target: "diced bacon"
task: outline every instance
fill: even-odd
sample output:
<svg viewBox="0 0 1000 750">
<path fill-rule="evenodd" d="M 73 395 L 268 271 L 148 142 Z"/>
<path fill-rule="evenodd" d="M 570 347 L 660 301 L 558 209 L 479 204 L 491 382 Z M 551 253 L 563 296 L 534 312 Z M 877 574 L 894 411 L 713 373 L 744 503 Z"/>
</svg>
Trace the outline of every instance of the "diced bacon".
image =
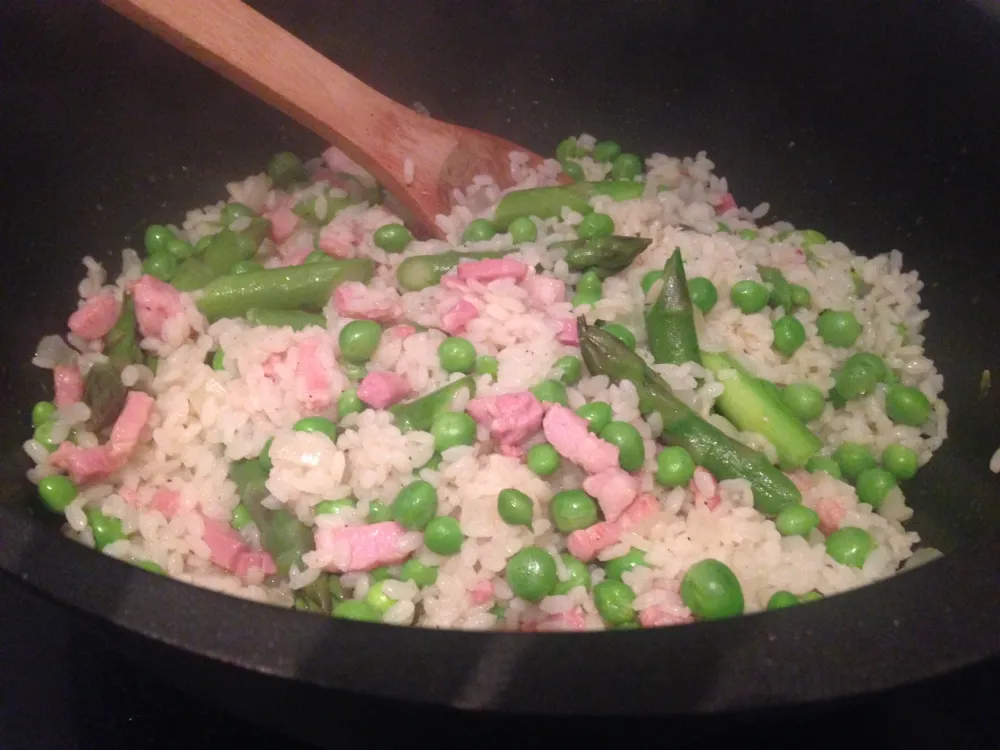
<svg viewBox="0 0 1000 750">
<path fill-rule="evenodd" d="M 302 341 L 298 348 L 298 360 L 296 368 L 296 380 L 299 387 L 299 397 L 308 410 L 321 411 L 331 404 L 331 372 L 334 366 L 332 351 L 326 351 L 322 349 L 323 340 L 318 336 L 313 336 Z"/>
<path fill-rule="evenodd" d="M 582 482 L 582 487 L 585 492 L 596 499 L 606 520 L 614 523 L 635 499 L 639 491 L 639 480 L 619 467 L 613 467 L 588 477 Z"/>
<path fill-rule="evenodd" d="M 134 285 L 132 289 L 136 316 L 140 332 L 146 337 L 159 337 L 166 322 L 176 316 L 185 314 L 180 292 L 172 286 L 152 276 L 144 275 Z"/>
<path fill-rule="evenodd" d="M 621 530 L 618 524 L 602 521 L 583 529 L 571 532 L 567 538 L 567 549 L 574 557 L 583 562 L 589 562 L 602 550 L 618 542 L 621 534 Z"/>
<path fill-rule="evenodd" d="M 659 504 L 655 496 L 650 493 L 641 493 L 621 515 L 617 523 L 623 531 L 628 531 L 658 512 L 660 508 Z"/>
<path fill-rule="evenodd" d="M 529 267 L 520 261 L 507 258 L 490 258 L 481 260 L 460 263 L 457 268 L 457 275 L 462 282 L 475 281 L 486 283 L 503 278 L 509 278 L 519 282 L 525 278 Z"/>
<path fill-rule="evenodd" d="M 469 594 L 471 602 L 476 606 L 486 604 L 494 598 L 494 586 L 491 580 L 480 580 L 473 588 Z"/>
<path fill-rule="evenodd" d="M 586 620 L 584 611 L 578 607 L 571 610 L 550 615 L 537 625 L 537 630 L 542 632 L 559 631 L 582 631 L 586 629 Z"/>
<path fill-rule="evenodd" d="M 336 258 L 349 258 L 354 257 L 357 248 L 362 239 L 356 223 L 352 221 L 335 221 L 328 224 L 321 230 L 317 239 L 317 247 L 329 256 Z"/>
<path fill-rule="evenodd" d="M 273 210 L 266 213 L 262 216 L 270 221 L 269 236 L 277 245 L 284 243 L 293 235 L 300 225 L 301 219 L 288 204 L 282 204 Z"/>
<path fill-rule="evenodd" d="M 108 446 L 104 445 L 88 448 L 81 448 L 68 441 L 62 443 L 52 455 L 50 460 L 53 467 L 67 471 L 74 482 L 81 485 L 105 479 L 121 467 L 123 462 L 112 457 Z"/>
<path fill-rule="evenodd" d="M 469 322 L 479 316 L 478 309 L 470 302 L 463 298 L 458 301 L 446 312 L 441 317 L 441 328 L 450 335 L 456 335 L 462 333 L 466 328 Z"/>
<path fill-rule="evenodd" d="M 537 433 L 542 426 L 544 410 L 540 401 L 530 391 L 487 397 L 482 397 L 471 400 L 466 407 L 466 411 L 475 420 L 489 429 L 492 437 L 504 447 L 516 450 L 523 443 Z"/>
<path fill-rule="evenodd" d="M 565 281 L 548 276 L 533 274 L 524 279 L 521 285 L 528 293 L 532 305 L 538 309 L 544 309 L 551 305 L 564 300 L 565 296 Z"/>
<path fill-rule="evenodd" d="M 702 467 L 697 467 L 689 484 L 689 489 L 694 497 L 695 505 L 703 505 L 711 511 L 715 510 L 721 503 L 721 496 L 718 490 L 718 483 L 713 475 L 707 470 Z"/>
<path fill-rule="evenodd" d="M 138 444 L 140 436 L 150 417 L 154 403 L 153 397 L 141 391 L 129 391 L 123 408 L 113 426 L 108 446 L 110 457 L 116 460 L 121 460 L 123 464 Z"/>
<path fill-rule="evenodd" d="M 641 611 L 639 615 L 640 624 L 647 628 L 685 624 L 693 622 L 692 612 L 686 607 L 677 591 L 670 589 L 666 592 L 668 597 L 665 601 L 651 606 Z"/>
<path fill-rule="evenodd" d="M 831 498 L 822 498 L 816 503 L 815 510 L 820 519 L 819 529 L 825 536 L 839 529 L 840 525 L 846 516 L 846 511 L 842 503 L 838 500 Z"/>
<path fill-rule="evenodd" d="M 54 402 L 57 407 L 64 408 L 81 401 L 84 394 L 84 380 L 78 368 L 74 366 L 56 365 L 53 370 L 54 382 Z"/>
<path fill-rule="evenodd" d="M 402 316 L 402 310 L 398 300 L 398 296 L 392 289 L 381 292 L 369 288 L 362 282 L 348 282 L 339 285 L 334 294 L 334 302 L 338 314 L 343 317 L 372 320 L 381 323 L 394 323 Z"/>
<path fill-rule="evenodd" d="M 577 321 L 572 318 L 564 318 L 560 320 L 560 328 L 555 337 L 558 342 L 566 345 L 579 346 L 578 328 Z"/>
<path fill-rule="evenodd" d="M 363 378 L 357 389 L 357 396 L 361 401 L 375 409 L 384 409 L 397 403 L 410 394 L 412 390 L 407 380 L 402 376 L 392 372 L 372 372 Z"/>
<path fill-rule="evenodd" d="M 416 333 L 418 331 L 414 326 L 406 324 L 399 324 L 389 327 L 383 334 L 383 338 L 393 340 L 402 340 Z"/>
<path fill-rule="evenodd" d="M 727 192 L 715 205 L 715 209 L 718 214 L 723 214 L 731 210 L 738 208 L 737 202 L 732 194 Z"/>
<path fill-rule="evenodd" d="M 384 565 L 393 565 L 403 562 L 409 554 L 405 542 L 405 529 L 399 524 L 393 521 L 389 521 L 361 526 L 352 526 L 336 529 L 320 528 L 315 531 L 315 546 L 318 553 L 332 556 L 332 560 L 325 568 L 332 572 L 348 572 L 369 570 Z"/>
<path fill-rule="evenodd" d="M 619 465 L 619 451 L 617 447 L 590 432 L 587 421 L 577 415 L 570 409 L 558 404 L 552 404 L 543 418 L 543 427 L 546 439 L 561 456 L 577 464 L 588 473 L 596 474 Z"/>
<path fill-rule="evenodd" d="M 234 570 L 239 555 L 248 549 L 244 539 L 231 527 L 223 522 L 213 519 L 203 518 L 204 530 L 202 539 L 209 548 L 211 562 L 227 570 Z"/>
<path fill-rule="evenodd" d="M 258 569 L 266 576 L 274 575 L 277 571 L 277 567 L 271 555 L 262 551 L 250 551 L 241 551 L 234 560 L 233 572 L 242 578 L 246 576 L 251 570 Z"/>
<path fill-rule="evenodd" d="M 150 502 L 150 508 L 158 511 L 168 520 L 172 519 L 176 515 L 180 508 L 181 495 L 177 491 L 165 488 L 159 488 L 154 493 Z"/>
<path fill-rule="evenodd" d="M 121 310 L 121 303 L 112 292 L 104 292 L 87 299 L 80 308 L 71 315 L 68 321 L 68 327 L 72 332 L 89 341 L 100 339 L 108 333 L 117 321 Z"/>
</svg>

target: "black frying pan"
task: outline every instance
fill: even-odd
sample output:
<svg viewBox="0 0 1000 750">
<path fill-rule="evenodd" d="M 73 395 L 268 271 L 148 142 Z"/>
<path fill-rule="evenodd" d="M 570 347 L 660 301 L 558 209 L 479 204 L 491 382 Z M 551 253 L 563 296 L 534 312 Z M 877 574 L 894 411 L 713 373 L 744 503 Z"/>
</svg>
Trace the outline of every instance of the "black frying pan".
<svg viewBox="0 0 1000 750">
<path fill-rule="evenodd" d="M 545 153 L 565 135 L 585 131 L 618 140 L 634 151 L 690 154 L 706 148 L 743 203 L 772 202 L 773 216 L 816 228 L 866 254 L 899 247 L 924 278 L 930 352 L 945 375 L 952 438 L 906 492 L 918 514 L 911 526 L 947 558 L 881 584 L 805 607 L 710 624 L 660 630 L 575 636 L 477 634 L 363 625 L 250 604 L 147 574 L 62 539 L 23 478 L 29 406 L 45 394 L 48 380 L 28 364 L 38 337 L 64 328 L 85 253 L 111 259 L 150 222 L 176 220 L 185 208 L 217 199 L 224 181 L 258 170 L 281 147 L 313 154 L 323 145 L 222 80 L 97 4 L 22 1 L 5 4 L 0 49 L 4 130 L 0 202 L 6 259 L 0 307 L 4 328 L 0 396 L 6 418 L 0 424 L 0 569 L 90 617 L 98 632 L 169 676 L 222 701 L 254 684 L 260 704 L 299 711 L 329 688 L 361 695 L 495 710 L 601 714 L 689 714 L 773 708 L 886 689 L 1000 655 L 1000 575 L 993 556 L 1000 529 L 999 479 L 986 468 L 1000 440 L 995 393 L 980 394 L 980 372 L 1000 365 L 996 187 L 1000 25 L 977 4 L 953 1 L 860 3 L 631 2 L 610 4 L 369 0 L 364 3 L 275 0 L 255 6 L 381 91 L 407 104 L 419 100 L 438 117 L 496 133 Z"/>
</svg>

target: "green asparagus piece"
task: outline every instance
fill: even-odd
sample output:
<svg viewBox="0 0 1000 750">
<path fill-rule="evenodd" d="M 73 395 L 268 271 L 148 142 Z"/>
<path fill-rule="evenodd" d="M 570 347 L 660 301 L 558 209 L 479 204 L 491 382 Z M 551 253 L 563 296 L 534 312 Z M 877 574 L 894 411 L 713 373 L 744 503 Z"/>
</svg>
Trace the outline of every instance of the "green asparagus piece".
<svg viewBox="0 0 1000 750">
<path fill-rule="evenodd" d="M 224 229 L 213 236 L 202 254 L 201 261 L 217 275 L 228 274 L 235 264 L 253 257 L 270 228 L 270 221 L 260 217 L 252 217 L 248 228 L 240 232 Z"/>
<path fill-rule="evenodd" d="M 510 192 L 502 198 L 496 209 L 494 223 L 499 229 L 505 229 L 514 220 L 523 216 L 536 216 L 543 219 L 559 217 L 564 207 L 582 214 L 592 213 L 593 209 L 589 202 L 590 198 L 597 195 L 609 195 L 617 202 L 641 197 L 645 187 L 644 183 L 624 180 L 610 180 L 598 182 L 578 182 L 572 185 L 535 188 Z"/>
<path fill-rule="evenodd" d="M 180 291 L 190 292 L 202 288 L 218 275 L 199 258 L 191 256 L 180 265 L 170 281 L 171 285 Z"/>
<path fill-rule="evenodd" d="M 251 308 L 246 311 L 245 317 L 248 322 L 256 326 L 290 327 L 294 330 L 298 331 L 310 326 L 326 327 L 326 319 L 322 314 L 310 313 L 297 310 L 277 310 L 257 308 Z"/>
<path fill-rule="evenodd" d="M 703 365 L 719 377 L 720 372 L 727 370 L 735 372 L 735 376 L 721 381 L 726 389 L 716 402 L 718 410 L 740 430 L 760 433 L 774 445 L 782 465 L 790 469 L 800 467 L 822 447 L 822 443 L 787 407 L 783 402 L 763 386 L 758 379 L 752 376 L 730 357 L 723 354 L 702 352 Z"/>
<path fill-rule="evenodd" d="M 565 260 L 571 270 L 578 271 L 593 270 L 603 279 L 621 271 L 628 267 L 636 257 L 648 247 L 652 240 L 646 238 L 611 235 L 602 235 L 586 239 L 580 239 L 554 243 L 552 247 L 567 249 Z"/>
<path fill-rule="evenodd" d="M 773 307 L 782 308 L 790 315 L 794 309 L 792 298 L 792 287 L 780 270 L 772 267 L 758 266 L 758 272 L 763 281 L 771 286 L 770 302 Z"/>
<path fill-rule="evenodd" d="M 105 337 L 105 350 L 110 362 L 115 369 L 120 370 L 130 364 L 143 363 L 143 353 L 136 340 L 136 329 L 137 325 L 133 301 L 130 295 L 126 295 L 123 304 L 118 320 Z"/>
<path fill-rule="evenodd" d="M 418 291 L 436 284 L 440 282 L 441 277 L 456 267 L 461 259 L 477 260 L 491 258 L 500 258 L 515 251 L 514 247 L 506 250 L 462 253 L 451 251 L 433 255 L 415 256 L 408 258 L 401 263 L 397 269 L 397 278 L 401 286 L 408 291 Z"/>
<path fill-rule="evenodd" d="M 345 281 L 369 282 L 374 273 L 374 262 L 367 257 L 334 262 L 311 264 L 271 269 L 235 275 L 220 276 L 206 285 L 197 304 L 202 313 L 211 321 L 227 317 L 242 317 L 251 307 L 279 310 L 321 310 L 328 300 L 334 287 Z"/>
<path fill-rule="evenodd" d="M 415 430 L 429 432 L 435 417 L 442 413 L 452 411 L 454 400 L 463 389 L 467 389 L 471 398 L 475 395 L 476 387 L 474 379 L 470 376 L 465 376 L 435 391 L 415 400 L 393 406 L 388 410 L 393 414 L 396 426 L 404 433 Z"/>
<path fill-rule="evenodd" d="M 109 362 L 94 364 L 84 379 L 84 402 L 89 406 L 91 413 L 87 426 L 94 433 L 111 426 L 120 414 L 124 406 L 128 391 L 122 383 L 119 369 Z"/>
<path fill-rule="evenodd" d="M 581 354 L 591 374 L 605 374 L 615 381 L 629 380 L 637 388 L 643 412 L 657 411 L 664 425 L 663 441 L 685 447 L 698 465 L 703 466 L 720 479 L 744 478 L 749 482 L 753 491 L 755 507 L 764 514 L 775 515 L 784 508 L 801 502 L 801 494 L 792 481 L 768 460 L 766 456 L 734 440 L 700 417 L 674 396 L 666 382 L 614 336 L 594 326 L 590 326 L 581 318 L 578 323 Z"/>
<path fill-rule="evenodd" d="M 662 290 L 645 317 L 645 321 L 649 346 L 656 363 L 682 364 L 691 361 L 700 363 L 700 353 L 694 319 L 693 306 L 688 289 L 681 253 L 678 247 L 665 265 L 662 276 L 663 282 Z"/>
</svg>

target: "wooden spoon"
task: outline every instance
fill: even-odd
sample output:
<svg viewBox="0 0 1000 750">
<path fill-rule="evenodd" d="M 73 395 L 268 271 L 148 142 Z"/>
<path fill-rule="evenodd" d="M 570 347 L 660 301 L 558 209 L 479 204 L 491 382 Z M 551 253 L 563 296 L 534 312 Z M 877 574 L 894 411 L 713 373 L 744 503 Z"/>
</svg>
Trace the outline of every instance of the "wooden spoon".
<svg viewBox="0 0 1000 750">
<path fill-rule="evenodd" d="M 397 103 L 380 94 L 239 0 L 103 0 L 104 3 L 218 72 L 344 151 L 400 200 L 429 234 L 440 237 L 444 234 L 435 223 L 436 215 L 449 213 L 453 203 L 453 188 L 466 188 L 477 174 L 490 174 L 502 188 L 513 185 L 508 154 L 512 151 L 528 153 L 530 166 L 537 166 L 543 158 L 496 136 L 432 119 Z M 412 181 L 407 182 L 403 168 L 408 158 L 414 167 Z"/>
</svg>

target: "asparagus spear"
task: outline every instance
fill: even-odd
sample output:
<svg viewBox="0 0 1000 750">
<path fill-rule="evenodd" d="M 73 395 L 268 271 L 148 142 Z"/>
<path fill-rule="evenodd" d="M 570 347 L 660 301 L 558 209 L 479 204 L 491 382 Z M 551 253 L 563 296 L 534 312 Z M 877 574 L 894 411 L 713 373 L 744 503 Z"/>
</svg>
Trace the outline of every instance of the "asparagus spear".
<svg viewBox="0 0 1000 750">
<path fill-rule="evenodd" d="M 237 262 L 249 259 L 255 254 L 270 228 L 270 221 L 260 217 L 253 217 L 248 228 L 237 233 L 229 229 L 223 229 L 211 238 L 201 257 L 201 262 L 217 275 L 227 274 Z"/>
<path fill-rule="evenodd" d="M 389 411 L 393 414 L 396 426 L 403 432 L 415 430 L 422 431 L 429 431 L 434 418 L 440 414 L 451 410 L 455 399 L 463 389 L 467 389 L 470 396 L 474 396 L 476 388 L 474 379 L 470 376 L 466 376 L 418 399 L 391 407 Z"/>
<path fill-rule="evenodd" d="M 578 322 L 581 353 L 591 374 L 605 374 L 615 381 L 629 380 L 637 388 L 643 412 L 656 411 L 661 417 L 664 428 L 663 440 L 684 447 L 699 465 L 703 466 L 720 479 L 743 478 L 752 486 L 755 507 L 764 514 L 775 515 L 784 508 L 801 502 L 801 495 L 794 483 L 762 454 L 734 440 L 700 417 L 674 396 L 666 382 L 614 336 L 594 326 L 588 326 L 582 317 Z"/>
<path fill-rule="evenodd" d="M 594 270 L 601 278 L 606 278 L 628 267 L 635 258 L 648 247 L 652 240 L 646 238 L 611 235 L 603 235 L 595 237 L 555 243 L 551 247 L 566 248 L 565 260 L 570 269 L 576 271 Z"/>
<path fill-rule="evenodd" d="M 130 364 L 136 364 L 143 362 L 143 353 L 136 342 L 136 330 L 137 324 L 134 307 L 134 303 L 130 295 L 126 295 L 118 319 L 105 338 L 105 352 L 109 358 L 110 363 L 119 370 Z"/>
<path fill-rule="evenodd" d="M 590 198 L 597 195 L 609 195 L 617 202 L 641 197 L 645 187 L 644 183 L 624 180 L 610 180 L 598 182 L 579 182 L 572 185 L 537 188 L 510 192 L 502 198 L 495 211 L 494 224 L 504 230 L 514 219 L 524 216 L 536 216 L 540 218 L 550 218 L 559 217 L 564 207 L 568 208 L 582 214 L 592 213 L 593 209 L 589 202 Z"/>
<path fill-rule="evenodd" d="M 298 331 L 310 326 L 326 327 L 326 319 L 322 314 L 310 313 L 297 310 L 275 310 L 259 308 L 251 308 L 246 311 L 245 317 L 247 321 L 253 325 L 260 326 L 289 327 Z"/>
<path fill-rule="evenodd" d="M 127 397 L 128 391 L 121 381 L 120 370 L 109 362 L 94 364 L 90 369 L 84 379 L 84 402 L 89 406 L 91 413 L 88 423 L 88 428 L 95 433 L 112 425 L 122 411 Z"/>
<path fill-rule="evenodd" d="M 405 259 L 397 269 L 397 278 L 401 286 L 408 291 L 418 291 L 436 284 L 440 282 L 441 277 L 457 266 L 461 259 L 474 259 L 499 258 L 514 252 L 514 248 L 496 251 L 484 251 L 464 253 L 453 251 L 433 255 L 415 256 Z"/>
<path fill-rule="evenodd" d="M 679 247 L 665 265 L 662 276 L 663 286 L 658 298 L 645 316 L 645 321 L 650 349 L 656 363 L 682 364 L 691 361 L 700 363 L 701 359 L 694 319 L 693 307 L 689 292 Z"/>
</svg>

